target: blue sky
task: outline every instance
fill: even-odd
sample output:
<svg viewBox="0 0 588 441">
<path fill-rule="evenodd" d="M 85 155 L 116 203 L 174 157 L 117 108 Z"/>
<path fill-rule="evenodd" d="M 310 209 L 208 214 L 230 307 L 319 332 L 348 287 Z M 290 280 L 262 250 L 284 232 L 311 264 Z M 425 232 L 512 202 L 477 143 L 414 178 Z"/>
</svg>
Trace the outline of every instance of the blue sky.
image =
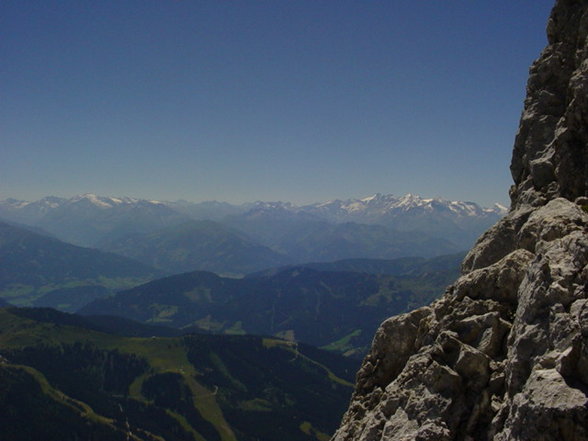
<svg viewBox="0 0 588 441">
<path fill-rule="evenodd" d="M 158 199 L 217 200 L 232 202 L 278 200 L 305 203 L 337 198 L 360 197 L 379 192 L 477 201 L 485 205 L 508 202 L 507 190 L 512 182 L 508 167 L 524 97 L 528 68 L 546 44 L 545 26 L 553 1 L 268 0 L 264 1 L 180 0 L 5 0 L 0 3 L 0 200 L 9 197 L 34 200 L 46 195 L 68 196 L 88 192 Z"/>
</svg>

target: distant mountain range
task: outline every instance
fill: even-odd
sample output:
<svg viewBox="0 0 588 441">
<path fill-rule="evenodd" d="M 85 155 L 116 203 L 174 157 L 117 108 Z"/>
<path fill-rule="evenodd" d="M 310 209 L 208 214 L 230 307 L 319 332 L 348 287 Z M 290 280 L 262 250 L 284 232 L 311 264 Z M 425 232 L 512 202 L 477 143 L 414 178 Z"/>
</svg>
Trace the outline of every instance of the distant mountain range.
<svg viewBox="0 0 588 441">
<path fill-rule="evenodd" d="M 306 213 L 313 214 L 334 222 L 351 222 L 382 225 L 401 231 L 414 231 L 425 232 L 434 237 L 442 237 L 453 242 L 463 249 L 468 248 L 478 236 L 507 212 L 507 208 L 497 203 L 492 208 L 484 208 L 473 202 L 451 201 L 438 198 L 423 198 L 419 196 L 410 194 L 400 197 L 391 195 L 377 194 L 363 199 L 337 200 L 301 207 Z"/>
<path fill-rule="evenodd" d="M 291 259 L 250 239 L 246 234 L 216 222 L 205 220 L 187 222 L 150 233 L 139 233 L 118 237 L 100 243 L 100 248 L 134 259 L 148 265 L 173 273 L 187 272 L 196 269 L 223 274 L 245 274 L 281 264 L 289 263 Z"/>
<path fill-rule="evenodd" d="M 0 202 L 0 218 L 38 227 L 54 235 L 60 239 L 77 245 L 95 247 L 97 243 L 108 238 L 121 237 L 127 234 L 151 232 L 169 226 L 188 221 L 189 217 L 174 210 L 163 203 L 125 197 L 120 198 L 99 196 L 91 194 L 84 194 L 68 199 L 59 198 L 50 196 L 34 202 L 28 202 L 9 199 Z"/>
<path fill-rule="evenodd" d="M 0 218 L 24 224 L 76 245 L 89 246 L 131 257 L 168 272 L 206 270 L 226 274 L 241 274 L 286 264 L 358 258 L 390 259 L 408 256 L 429 257 L 452 253 L 469 248 L 477 236 L 500 218 L 506 211 L 506 207 L 483 208 L 474 203 L 422 198 L 411 194 L 401 197 L 378 194 L 364 199 L 337 200 L 303 206 L 282 202 L 260 202 L 238 205 L 216 202 L 191 203 L 185 201 L 167 202 L 120 197 L 105 197 L 92 194 L 84 194 L 69 199 L 49 197 L 33 202 L 8 199 L 0 202 Z"/>
<path fill-rule="evenodd" d="M 260 219 L 284 222 L 285 221 L 302 223 L 320 220 L 335 224 L 350 223 L 386 226 L 394 230 L 408 232 L 426 232 L 429 236 L 442 238 L 452 241 L 461 249 L 467 249 L 478 236 L 507 212 L 507 207 L 497 204 L 489 208 L 484 208 L 474 202 L 452 201 L 439 198 L 425 198 L 410 194 L 400 197 L 389 194 L 378 194 L 360 199 L 334 200 L 301 206 L 297 206 L 287 202 L 259 202 L 244 204 L 238 206 L 215 202 L 191 203 L 166 203 L 169 207 L 181 209 L 183 213 L 196 218 L 223 219 L 232 218 L 233 225 L 243 219 L 249 220 Z"/>
<path fill-rule="evenodd" d="M 0 299 L 21 306 L 47 306 L 70 312 L 74 312 L 95 300 L 106 297 L 126 288 L 130 288 L 174 272 L 161 270 L 154 267 L 167 269 L 201 267 L 223 274 L 230 274 L 231 269 L 251 274 L 244 280 L 224 279 L 209 273 L 196 272 L 191 274 L 211 274 L 212 280 L 222 280 L 225 287 L 235 285 L 236 292 L 256 291 L 246 302 L 251 301 L 250 305 L 232 305 L 237 309 L 234 315 L 225 317 L 221 321 L 232 324 L 219 328 L 223 333 L 240 320 L 239 313 L 250 308 L 265 310 L 265 296 L 289 291 L 301 299 L 328 286 L 335 290 L 333 279 L 328 273 L 340 273 L 345 281 L 351 276 L 359 294 L 364 290 L 363 282 L 374 288 L 373 280 L 381 275 L 403 277 L 398 287 L 409 287 L 408 296 L 416 297 L 412 290 L 421 290 L 420 298 L 431 298 L 456 277 L 463 254 L 426 259 L 415 257 L 391 260 L 373 259 L 350 259 L 331 262 L 315 262 L 297 266 L 270 249 L 251 242 L 244 234 L 212 221 L 191 221 L 187 223 L 145 236 L 140 234 L 113 242 L 119 252 L 129 254 L 137 260 L 94 249 L 75 246 L 19 226 L 0 222 Z M 192 321 L 182 321 L 181 315 L 146 310 L 146 314 L 135 316 L 126 311 L 104 310 L 95 312 L 113 314 L 122 314 L 135 319 L 165 323 L 169 321 L 176 326 L 189 326 L 199 319 L 202 305 L 194 305 L 183 311 L 190 316 L 192 307 L 197 307 Z M 177 300 L 170 295 L 178 288 L 173 283 L 159 282 L 155 286 L 161 286 L 161 294 L 168 297 L 155 303 L 176 307 Z M 224 290 L 214 302 L 218 306 L 231 301 L 233 293 L 229 288 L 228 294 Z M 246 332 L 271 333 L 280 332 L 268 327 L 250 327 Z M 168 280 L 189 280 L 190 276 L 180 275 Z M 285 276 L 289 271 L 298 275 L 292 280 Z M 410 305 L 422 304 L 420 300 L 409 300 Z M 145 306 L 154 302 L 148 299 L 143 299 Z M 434 275 L 442 277 L 438 283 L 433 280 Z M 267 292 L 258 299 L 258 291 Z M 305 273 L 309 278 L 301 277 Z"/>
<path fill-rule="evenodd" d="M 452 253 L 462 250 L 456 244 L 441 237 L 432 236 L 425 232 L 407 231 L 399 231 L 383 225 L 367 224 L 360 224 L 352 222 L 340 223 L 332 223 L 324 220 L 308 219 L 307 214 L 289 213 L 279 215 L 275 212 L 253 210 L 238 216 L 227 218 L 225 222 L 234 228 L 240 229 L 259 242 L 289 257 L 291 262 L 298 263 L 313 261 L 329 261 L 353 258 L 365 258 L 388 259 L 410 256 L 434 256 Z"/>
</svg>

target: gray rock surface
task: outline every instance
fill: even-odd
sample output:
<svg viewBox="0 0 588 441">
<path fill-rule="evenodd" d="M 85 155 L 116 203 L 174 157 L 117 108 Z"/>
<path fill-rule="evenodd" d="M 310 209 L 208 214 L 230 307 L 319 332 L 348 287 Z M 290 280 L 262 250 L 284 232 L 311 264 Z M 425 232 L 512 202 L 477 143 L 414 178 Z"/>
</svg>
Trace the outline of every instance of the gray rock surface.
<svg viewBox="0 0 588 441">
<path fill-rule="evenodd" d="M 357 384 L 349 409 L 332 441 L 443 441 L 447 440 L 482 441 L 588 441 L 588 26 L 588 1 L 559 0 L 553 10 L 547 28 L 549 44 L 531 68 L 524 109 L 515 143 L 511 168 L 515 184 L 511 189 L 511 209 L 509 214 L 482 236 L 463 262 L 463 275 L 440 299 L 429 306 L 386 320 L 375 335 L 372 347 L 357 375 Z"/>
</svg>

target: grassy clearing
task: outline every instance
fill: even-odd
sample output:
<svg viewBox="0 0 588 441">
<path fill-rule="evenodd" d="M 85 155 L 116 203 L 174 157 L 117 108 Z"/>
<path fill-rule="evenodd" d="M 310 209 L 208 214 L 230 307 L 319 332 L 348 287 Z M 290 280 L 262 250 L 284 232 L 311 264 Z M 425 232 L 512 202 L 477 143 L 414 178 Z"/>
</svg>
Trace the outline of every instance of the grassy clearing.
<svg viewBox="0 0 588 441">
<path fill-rule="evenodd" d="M 327 434 L 319 431 L 314 428 L 310 422 L 306 421 L 304 421 L 304 422 L 300 424 L 300 430 L 307 435 L 315 438 L 319 441 L 329 441 L 331 437 Z"/>
<path fill-rule="evenodd" d="M 243 329 L 243 325 L 242 321 L 237 321 L 230 327 L 225 330 L 224 333 L 230 335 L 245 335 L 247 334 L 245 330 Z"/>
<path fill-rule="evenodd" d="M 222 441 L 237 441 L 236 437 L 227 421 L 225 419 L 222 411 L 216 400 L 216 390 L 211 391 L 200 384 L 191 376 L 184 376 L 184 380 L 192 392 L 194 405 L 195 407 L 203 418 L 208 421 L 217 429 Z"/>
<path fill-rule="evenodd" d="M 177 314 L 178 310 L 178 306 L 174 305 L 168 305 L 154 304 L 150 307 L 154 310 L 153 312 L 157 314 L 146 322 L 149 323 L 169 323 L 173 322 L 173 317 Z"/>
<path fill-rule="evenodd" d="M 196 441 L 208 441 L 190 425 L 185 417 L 169 409 L 166 409 L 166 413 L 171 417 L 175 419 L 178 423 L 184 430 L 192 435 Z"/>
<path fill-rule="evenodd" d="M 351 342 L 352 339 L 361 335 L 362 331 L 361 329 L 357 329 L 338 340 L 327 345 L 321 347 L 321 349 L 325 349 L 325 350 L 343 353 L 349 350 L 354 348 L 354 346 Z"/>
<path fill-rule="evenodd" d="M 235 436 L 225 418 L 221 409 L 216 400 L 216 391 L 211 391 L 198 383 L 195 378 L 198 373 L 192 364 L 188 361 L 183 343 L 180 338 L 123 338 L 113 347 L 122 351 L 135 354 L 146 359 L 156 374 L 169 372 L 176 373 L 182 376 L 185 383 L 192 392 L 195 407 L 203 418 L 208 421 L 217 429 L 222 441 L 237 441 Z M 135 399 L 145 400 L 141 392 L 142 384 L 151 374 L 147 374 L 135 379 L 130 388 L 129 393 Z M 188 432 L 194 434 L 196 441 L 204 438 L 191 426 L 185 418 L 173 412 L 173 416 Z"/>
<path fill-rule="evenodd" d="M 319 367 L 324 370 L 327 374 L 328 378 L 332 381 L 347 387 L 353 388 L 354 384 L 337 376 L 329 369 L 324 365 L 316 361 L 311 359 L 305 355 L 299 353 L 299 357 L 300 356 L 310 363 L 315 365 Z"/>
<path fill-rule="evenodd" d="M 262 341 L 263 346 L 268 349 L 277 347 L 292 352 L 296 357 L 300 357 L 309 363 L 319 367 L 326 372 L 327 375 L 330 380 L 347 387 L 354 387 L 353 384 L 339 377 L 324 365 L 306 356 L 298 350 L 298 343 L 291 341 L 286 341 L 277 339 L 265 338 Z"/>
<path fill-rule="evenodd" d="M 239 408 L 246 411 L 266 412 L 270 412 L 273 410 L 272 405 L 269 401 L 261 398 L 257 398 L 248 401 L 244 401 L 239 404 Z"/>
</svg>

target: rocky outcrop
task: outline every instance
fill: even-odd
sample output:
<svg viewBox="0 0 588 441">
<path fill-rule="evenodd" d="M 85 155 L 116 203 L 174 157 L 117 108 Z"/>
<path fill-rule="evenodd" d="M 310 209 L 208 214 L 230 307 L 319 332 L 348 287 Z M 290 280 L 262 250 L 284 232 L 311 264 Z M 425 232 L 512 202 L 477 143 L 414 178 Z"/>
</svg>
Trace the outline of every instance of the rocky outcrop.
<svg viewBox="0 0 588 441">
<path fill-rule="evenodd" d="M 482 236 L 463 262 L 463 275 L 440 299 L 429 306 L 385 321 L 377 332 L 371 350 L 358 373 L 356 389 L 349 408 L 333 441 L 447 441 L 451 440 L 478 441 L 581 441 L 588 439 L 588 212 L 588 1 L 560 0 L 555 6 L 548 24 L 548 46 L 531 68 L 524 110 L 514 148 L 511 169 L 515 183 L 511 190 L 511 208 L 509 214 Z"/>
</svg>

